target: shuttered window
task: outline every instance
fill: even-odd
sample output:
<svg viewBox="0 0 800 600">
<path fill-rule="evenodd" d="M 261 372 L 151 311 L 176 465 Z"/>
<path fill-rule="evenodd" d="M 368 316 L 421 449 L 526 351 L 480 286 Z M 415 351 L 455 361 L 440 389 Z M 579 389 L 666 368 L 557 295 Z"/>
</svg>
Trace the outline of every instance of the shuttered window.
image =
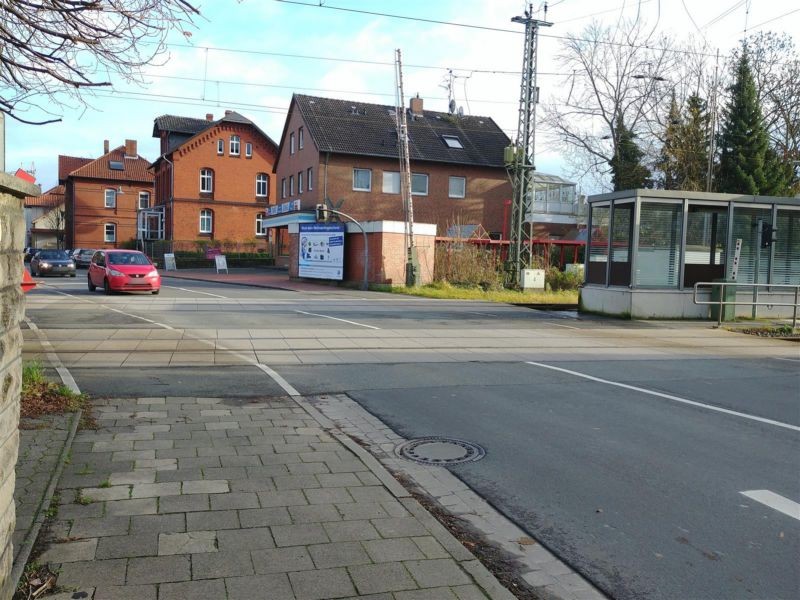
<svg viewBox="0 0 800 600">
<path fill-rule="evenodd" d="M 610 211 L 609 207 L 599 207 L 593 206 L 591 210 L 591 234 L 589 248 L 589 256 L 588 271 L 586 279 L 588 283 L 606 284 L 606 267 L 608 260 L 607 252 L 608 248 L 609 223 Z"/>
<path fill-rule="evenodd" d="M 734 245 L 737 239 L 741 239 L 742 243 L 737 278 L 737 283 L 756 283 L 755 274 L 757 261 L 758 263 L 758 283 L 767 283 L 769 267 L 770 248 L 760 248 L 758 242 L 758 224 L 759 220 L 771 225 L 771 208 L 755 208 L 734 206 L 733 237 Z"/>
<path fill-rule="evenodd" d="M 800 285 L 800 210 L 779 209 L 777 213 L 776 232 L 774 246 L 774 256 L 773 271 L 771 283 Z"/>
<path fill-rule="evenodd" d="M 678 286 L 680 270 L 680 250 L 682 234 L 682 204 L 642 203 L 640 211 L 639 241 L 637 251 L 635 285 L 639 287 L 649 287 L 670 288 Z"/>
</svg>

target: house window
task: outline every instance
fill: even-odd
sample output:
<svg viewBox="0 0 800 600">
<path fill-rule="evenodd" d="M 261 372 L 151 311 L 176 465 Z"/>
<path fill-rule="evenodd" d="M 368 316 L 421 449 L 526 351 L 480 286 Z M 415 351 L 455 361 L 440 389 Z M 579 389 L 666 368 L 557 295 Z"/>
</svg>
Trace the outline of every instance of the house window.
<svg viewBox="0 0 800 600">
<path fill-rule="evenodd" d="M 416 174 L 412 173 L 411 191 L 412 195 L 428 195 L 428 174 Z"/>
<path fill-rule="evenodd" d="M 207 193 L 213 192 L 213 170 L 205 168 L 200 170 L 200 192 Z"/>
<path fill-rule="evenodd" d="M 117 191 L 113 189 L 105 189 L 105 199 L 104 206 L 107 208 L 116 208 L 116 201 Z"/>
<path fill-rule="evenodd" d="M 112 243 L 116 241 L 116 224 L 112 223 L 106 223 L 104 229 L 104 241 L 107 243 Z"/>
<path fill-rule="evenodd" d="M 466 178 L 458 176 L 449 176 L 449 198 L 464 198 L 466 189 Z"/>
<path fill-rule="evenodd" d="M 138 201 L 139 199 L 138 208 L 141 209 L 145 209 L 149 208 L 150 204 L 150 192 L 141 191 L 143 192 L 139 192 L 139 196 Z"/>
<path fill-rule="evenodd" d="M 286 198 L 287 194 L 286 178 L 282 178 L 281 183 L 281 198 L 284 199 Z"/>
<path fill-rule="evenodd" d="M 299 149 L 303 149 L 304 145 L 304 129 L 301 125 L 298 130 L 298 147 Z"/>
<path fill-rule="evenodd" d="M 224 153 L 224 140 L 220 139 L 217 142 L 217 154 L 219 155 L 223 155 Z"/>
<path fill-rule="evenodd" d="M 307 191 L 312 191 L 313 189 L 313 168 L 309 167 L 306 172 Z"/>
<path fill-rule="evenodd" d="M 266 213 L 258 213 L 256 216 L 256 236 L 267 236 L 267 227 L 266 225 L 267 217 Z"/>
<path fill-rule="evenodd" d="M 303 192 L 303 172 L 301 171 L 302 172 L 298 172 L 297 176 L 298 188 L 298 194 L 302 194 Z"/>
<path fill-rule="evenodd" d="M 459 149 L 463 149 L 463 145 L 458 137 L 449 135 L 443 135 L 442 138 L 446 145 L 450 148 Z"/>
<path fill-rule="evenodd" d="M 256 197 L 263 198 L 268 197 L 268 190 L 269 178 L 266 173 L 258 173 L 256 177 Z"/>
<path fill-rule="evenodd" d="M 295 135 L 293 131 L 291 134 L 290 132 L 290 155 L 293 155 L 295 152 Z"/>
<path fill-rule="evenodd" d="M 294 184 L 294 177 L 292 174 L 289 178 L 289 193 L 290 197 L 294 195 L 295 191 Z"/>
<path fill-rule="evenodd" d="M 200 233 L 211 234 L 213 229 L 213 211 L 208 209 L 204 209 L 200 211 L 199 230 Z"/>
<path fill-rule="evenodd" d="M 252 157 L 252 143 L 246 143 L 245 146 L 245 155 L 248 159 Z"/>
<path fill-rule="evenodd" d="M 383 171 L 383 175 L 382 192 L 388 194 L 400 194 L 400 172 Z"/>
<path fill-rule="evenodd" d="M 240 156 L 240 137 L 237 135 L 232 135 L 230 138 L 230 155 L 235 156 Z"/>
<path fill-rule="evenodd" d="M 371 170 L 367 169 L 353 168 L 353 191 L 371 191 Z"/>
</svg>

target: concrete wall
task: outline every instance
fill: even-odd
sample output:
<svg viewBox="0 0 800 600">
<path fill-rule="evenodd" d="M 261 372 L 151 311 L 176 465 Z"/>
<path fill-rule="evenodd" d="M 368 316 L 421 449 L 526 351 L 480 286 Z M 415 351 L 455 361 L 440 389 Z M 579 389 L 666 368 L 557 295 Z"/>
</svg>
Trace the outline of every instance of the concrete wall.
<svg viewBox="0 0 800 600">
<path fill-rule="evenodd" d="M 20 286 L 22 275 L 22 251 L 25 240 L 25 224 L 21 200 L 27 195 L 36 195 L 40 193 L 38 187 L 0 172 L 0 598 L 10 598 L 13 593 L 13 583 L 9 579 L 13 560 L 12 536 L 15 526 L 15 513 L 13 495 L 15 483 L 14 469 L 17 459 L 19 440 L 18 432 L 19 410 L 19 397 L 21 385 L 21 357 L 22 339 L 19 324 L 24 314 L 24 299 Z"/>
</svg>

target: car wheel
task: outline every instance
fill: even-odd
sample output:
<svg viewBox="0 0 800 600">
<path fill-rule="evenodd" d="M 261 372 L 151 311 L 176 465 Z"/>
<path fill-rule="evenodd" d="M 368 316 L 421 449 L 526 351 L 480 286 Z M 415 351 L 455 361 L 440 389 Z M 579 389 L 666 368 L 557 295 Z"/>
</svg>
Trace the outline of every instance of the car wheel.
<svg viewBox="0 0 800 600">
<path fill-rule="evenodd" d="M 74 278 L 76 277 L 76 273 L 71 273 L 73 274 L 69 274 L 69 277 Z"/>
<path fill-rule="evenodd" d="M 37 275 L 35 269 L 31 268 L 30 271 L 31 271 L 31 275 L 32 277 L 36 277 Z"/>
<path fill-rule="evenodd" d="M 157 290 L 152 290 L 151 294 L 152 293 L 154 295 L 158 295 L 160 291 L 159 289 L 155 289 Z"/>
<path fill-rule="evenodd" d="M 103 285 L 104 292 L 106 295 L 110 295 L 114 292 L 113 291 L 110 286 L 108 279 L 105 279 Z"/>
<path fill-rule="evenodd" d="M 96 289 L 96 287 L 93 283 L 90 276 L 87 273 L 87 278 L 88 290 L 93 293 Z"/>
</svg>

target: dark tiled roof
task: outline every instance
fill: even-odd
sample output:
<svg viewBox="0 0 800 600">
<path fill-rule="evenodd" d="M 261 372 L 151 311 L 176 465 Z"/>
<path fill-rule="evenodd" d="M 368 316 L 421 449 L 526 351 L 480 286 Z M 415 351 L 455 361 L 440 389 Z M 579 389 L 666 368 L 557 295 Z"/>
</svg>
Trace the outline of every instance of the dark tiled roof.
<svg viewBox="0 0 800 600">
<path fill-rule="evenodd" d="M 68 177 L 70 173 L 78 169 L 91 162 L 94 159 L 88 158 L 77 157 L 62 155 L 58 155 L 58 175 L 59 181 L 64 181 Z"/>
<path fill-rule="evenodd" d="M 153 137 L 158 137 L 161 131 L 167 131 L 191 134 L 193 135 L 202 131 L 213 125 L 215 121 L 209 121 L 205 119 L 201 119 L 172 115 L 163 115 L 158 117 L 154 120 Z"/>
<path fill-rule="evenodd" d="M 26 207 L 52 207 L 64 203 L 65 185 L 58 185 L 38 196 L 29 196 L 25 198 L 24 205 Z"/>
<path fill-rule="evenodd" d="M 312 136 L 321 152 L 327 152 L 397 158 L 398 154 L 394 106 L 308 96 L 295 94 L 294 99 Z M 504 167 L 503 152 L 511 141 L 490 117 L 460 116 L 440 112 L 424 110 L 422 117 L 414 118 L 408 112 L 409 152 L 411 161 L 429 161 L 481 166 Z M 464 149 L 450 148 L 444 141 L 443 135 L 457 136 Z"/>
<path fill-rule="evenodd" d="M 154 181 L 154 175 L 148 168 L 150 163 L 140 156 L 129 158 L 125 158 L 125 146 L 121 146 L 96 159 L 72 172 L 71 176 L 78 177 L 120 181 L 132 181 L 150 183 Z M 123 169 L 119 170 L 111 169 L 109 162 L 118 161 L 122 163 Z"/>
</svg>

